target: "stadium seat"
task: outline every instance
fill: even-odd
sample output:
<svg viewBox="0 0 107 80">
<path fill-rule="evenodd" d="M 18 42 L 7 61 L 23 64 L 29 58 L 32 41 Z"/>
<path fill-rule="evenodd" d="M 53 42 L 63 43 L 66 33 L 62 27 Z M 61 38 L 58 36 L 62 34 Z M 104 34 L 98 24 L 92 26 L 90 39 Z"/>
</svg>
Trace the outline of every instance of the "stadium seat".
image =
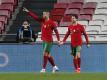
<svg viewBox="0 0 107 80">
<path fill-rule="evenodd" d="M 107 26 L 107 21 L 104 21 L 104 25 Z"/>
<path fill-rule="evenodd" d="M 84 0 L 87 2 L 93 2 L 102 3 L 100 2 L 106 3 L 107 1 L 107 0 Z"/>
<path fill-rule="evenodd" d="M 78 23 L 81 23 L 79 24 L 86 26 L 84 27 L 88 26 L 89 21 L 85 20 L 79 20 Z"/>
<path fill-rule="evenodd" d="M 107 13 L 107 9 L 103 8 L 104 9 L 97 9 L 95 10 L 95 14 L 101 14 L 106 15 Z"/>
<path fill-rule="evenodd" d="M 54 9 L 51 11 L 51 15 L 58 15 L 63 16 L 65 12 L 65 9 Z"/>
<path fill-rule="evenodd" d="M 105 35 L 100 35 L 99 37 L 99 41 L 102 41 L 103 42 L 107 41 L 107 36 Z"/>
<path fill-rule="evenodd" d="M 107 8 L 107 3 L 99 3 L 97 6 L 97 8 Z"/>
<path fill-rule="evenodd" d="M 59 27 L 57 28 L 60 34 L 66 34 L 67 30 L 68 32 L 68 27 Z"/>
<path fill-rule="evenodd" d="M 66 9 L 68 7 L 68 3 L 58 3 L 54 4 L 54 9 Z"/>
<path fill-rule="evenodd" d="M 6 25 L 8 21 L 8 20 L 6 16 L 0 16 L 0 21 L 5 23 Z"/>
<path fill-rule="evenodd" d="M 18 6 L 19 0 L 15 0 L 15 5 Z"/>
<path fill-rule="evenodd" d="M 71 22 L 62 22 L 64 21 L 60 22 L 59 26 L 62 27 L 67 27 L 71 25 Z"/>
<path fill-rule="evenodd" d="M 89 21 L 89 25 L 94 26 L 102 26 L 104 21 L 100 20 L 91 20 L 93 21 Z"/>
<path fill-rule="evenodd" d="M 83 7 L 84 9 L 88 8 L 86 9 L 95 9 L 97 5 L 97 3 L 95 2 L 88 2 L 84 4 Z"/>
<path fill-rule="evenodd" d="M 6 10 L 0 10 L 0 16 L 7 16 L 8 18 L 12 17 L 10 15 L 10 11 Z"/>
<path fill-rule="evenodd" d="M 107 3 L 107 0 L 99 0 L 100 2 Z"/>
<path fill-rule="evenodd" d="M 60 22 L 60 21 L 62 18 L 65 12 L 65 9 L 53 9 L 51 12 L 51 18 L 52 20 Z"/>
<path fill-rule="evenodd" d="M 65 15 L 69 15 L 74 14 L 79 15 L 80 11 L 77 9 L 68 9 L 65 11 Z"/>
<path fill-rule="evenodd" d="M 81 9 L 80 12 L 80 14 L 88 14 L 93 15 L 94 13 L 94 9 Z"/>
<path fill-rule="evenodd" d="M 38 42 L 42 42 L 41 38 L 37 38 L 36 42 L 37 41 Z"/>
<path fill-rule="evenodd" d="M 104 20 L 104 22 L 107 18 L 107 15 L 100 14 L 97 14 L 93 15 L 92 21 L 93 20 Z"/>
<path fill-rule="evenodd" d="M 71 20 L 71 16 L 69 15 L 65 15 L 62 19 L 61 21 L 66 22 L 70 22 Z"/>
<path fill-rule="evenodd" d="M 101 32 L 101 28 L 102 27 L 98 26 L 92 25 L 94 26 L 87 26 L 86 28 L 86 32 L 89 34 L 99 34 Z"/>
<path fill-rule="evenodd" d="M 53 15 L 52 14 L 51 19 L 55 21 L 60 22 L 62 18 L 62 16 L 58 15 Z"/>
<path fill-rule="evenodd" d="M 107 34 L 107 25 L 103 26 L 101 28 L 101 33 L 103 34 Z"/>
<path fill-rule="evenodd" d="M 14 8 L 12 4 L 1 4 L 0 6 L 0 10 L 8 10 L 12 12 L 14 11 Z"/>
<path fill-rule="evenodd" d="M 69 4 L 68 8 L 71 9 L 79 9 L 80 10 L 81 9 L 83 5 L 80 3 L 72 3 L 70 4 Z"/>
<path fill-rule="evenodd" d="M 102 1 L 98 0 L 85 0 L 85 2 L 97 2 L 98 3 Z"/>
<path fill-rule="evenodd" d="M 92 20 L 92 15 L 88 15 L 82 14 L 84 15 L 79 15 L 79 20 Z"/>
<path fill-rule="evenodd" d="M 2 3 L 3 4 L 12 4 L 16 6 L 18 1 L 19 0 L 3 0 Z"/>
</svg>

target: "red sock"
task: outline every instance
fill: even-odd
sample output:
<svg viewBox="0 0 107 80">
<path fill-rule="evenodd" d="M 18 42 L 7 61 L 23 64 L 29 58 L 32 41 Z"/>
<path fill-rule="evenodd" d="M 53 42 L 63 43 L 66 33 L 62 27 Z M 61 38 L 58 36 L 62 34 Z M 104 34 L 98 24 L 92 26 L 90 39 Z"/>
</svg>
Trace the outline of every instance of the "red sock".
<svg viewBox="0 0 107 80">
<path fill-rule="evenodd" d="M 49 57 L 48 58 L 48 59 L 52 66 L 55 66 L 54 60 L 51 56 Z"/>
<path fill-rule="evenodd" d="M 44 58 L 43 61 L 43 69 L 46 69 L 46 67 L 48 60 L 48 56 L 43 55 L 45 56 L 42 58 Z"/>
<path fill-rule="evenodd" d="M 80 69 L 81 62 L 81 58 L 78 58 L 78 66 Z"/>
<path fill-rule="evenodd" d="M 74 63 L 75 70 L 77 70 L 78 66 L 78 59 L 73 59 L 73 63 Z"/>
</svg>

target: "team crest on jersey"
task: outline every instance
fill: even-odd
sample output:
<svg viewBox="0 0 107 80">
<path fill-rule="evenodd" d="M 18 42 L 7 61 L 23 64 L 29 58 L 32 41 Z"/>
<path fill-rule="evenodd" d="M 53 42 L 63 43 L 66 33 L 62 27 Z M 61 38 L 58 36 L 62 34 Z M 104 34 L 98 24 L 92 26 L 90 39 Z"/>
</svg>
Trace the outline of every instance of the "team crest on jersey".
<svg viewBox="0 0 107 80">
<path fill-rule="evenodd" d="M 45 29 L 46 27 L 46 25 L 42 25 L 44 26 Z"/>
<path fill-rule="evenodd" d="M 78 28 L 77 30 L 75 29 L 70 29 L 70 32 L 71 34 L 79 32 Z"/>
<path fill-rule="evenodd" d="M 75 28 L 73 31 L 74 32 L 76 32 Z"/>
<path fill-rule="evenodd" d="M 50 27 L 50 24 L 46 25 L 43 25 L 45 29 L 46 28 Z"/>
</svg>

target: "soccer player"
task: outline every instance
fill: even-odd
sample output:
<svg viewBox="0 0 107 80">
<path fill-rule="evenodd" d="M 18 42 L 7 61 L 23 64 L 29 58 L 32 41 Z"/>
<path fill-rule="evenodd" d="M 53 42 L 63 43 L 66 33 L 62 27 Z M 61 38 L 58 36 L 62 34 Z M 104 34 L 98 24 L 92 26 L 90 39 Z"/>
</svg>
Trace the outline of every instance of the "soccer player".
<svg viewBox="0 0 107 80">
<path fill-rule="evenodd" d="M 68 28 L 68 30 L 63 40 L 63 41 L 60 42 L 60 45 L 64 43 L 65 41 L 66 43 L 66 40 L 70 34 L 71 38 L 71 49 L 73 57 L 73 61 L 75 69 L 75 72 L 79 73 L 80 71 L 80 66 L 81 62 L 80 53 L 82 46 L 82 33 L 84 35 L 87 43 L 87 47 L 91 46 L 89 44 L 89 42 L 88 37 L 83 26 L 77 22 L 78 16 L 74 14 L 72 14 L 71 17 L 71 24 Z"/>
<path fill-rule="evenodd" d="M 57 26 L 54 21 L 53 22 L 50 18 L 50 13 L 48 11 L 44 11 L 43 14 L 43 18 L 42 19 L 38 18 L 38 16 L 34 13 L 33 12 L 28 10 L 27 8 L 23 8 L 23 11 L 27 12 L 27 13 L 37 21 L 41 23 L 41 31 L 42 35 L 41 33 L 41 38 L 43 41 L 43 50 L 44 50 L 43 54 L 44 52 L 43 57 L 43 61 L 42 70 L 39 72 L 45 73 L 46 71 L 46 67 L 48 60 L 50 62 L 53 67 L 52 73 L 53 72 L 54 72 L 58 70 L 58 67 L 55 65 L 54 60 L 50 53 L 52 47 L 53 41 L 53 40 L 52 36 L 53 30 L 56 34 L 58 44 L 60 41 L 59 32 L 58 34 Z"/>
</svg>

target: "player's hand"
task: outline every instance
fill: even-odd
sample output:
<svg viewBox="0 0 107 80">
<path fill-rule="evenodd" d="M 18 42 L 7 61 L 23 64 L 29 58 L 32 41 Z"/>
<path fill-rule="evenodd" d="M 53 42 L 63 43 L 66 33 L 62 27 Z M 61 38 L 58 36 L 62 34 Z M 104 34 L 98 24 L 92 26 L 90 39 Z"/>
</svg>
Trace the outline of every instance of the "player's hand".
<svg viewBox="0 0 107 80">
<path fill-rule="evenodd" d="M 23 7 L 23 11 L 28 12 L 30 11 L 26 8 L 24 7 Z"/>
<path fill-rule="evenodd" d="M 89 49 L 90 45 L 90 44 L 88 44 L 87 46 Z"/>
<path fill-rule="evenodd" d="M 59 45 L 63 45 L 64 43 L 65 42 L 61 41 L 60 40 Z"/>
</svg>

